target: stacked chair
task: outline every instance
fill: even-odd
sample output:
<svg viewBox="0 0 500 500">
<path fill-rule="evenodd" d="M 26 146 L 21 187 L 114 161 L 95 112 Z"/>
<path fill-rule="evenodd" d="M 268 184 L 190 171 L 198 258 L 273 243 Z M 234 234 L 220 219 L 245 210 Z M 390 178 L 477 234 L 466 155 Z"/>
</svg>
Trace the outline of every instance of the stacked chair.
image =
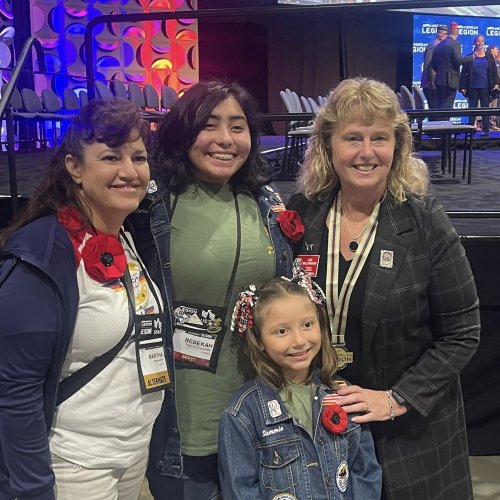
<svg viewBox="0 0 500 500">
<path fill-rule="evenodd" d="M 146 104 L 145 96 L 143 90 L 137 83 L 133 82 L 129 82 L 128 87 L 129 97 L 130 101 L 134 103 L 141 111 L 143 118 L 150 123 L 157 124 L 164 115 L 163 111 L 157 110 L 148 110 Z"/>
<path fill-rule="evenodd" d="M 143 118 L 152 124 L 156 124 L 172 106 L 178 98 L 177 91 L 163 84 L 161 91 L 161 99 L 154 85 L 146 83 L 143 89 L 137 82 L 130 82 L 126 85 L 118 79 L 114 79 L 110 83 L 109 87 L 104 83 L 100 81 L 95 81 L 96 89 L 96 93 L 98 97 L 109 100 L 117 98 L 121 98 L 128 99 L 136 105 L 141 111 Z"/>
<path fill-rule="evenodd" d="M 286 121 L 285 144 L 283 163 L 284 167 L 283 172 L 284 179 L 292 179 L 296 176 L 300 162 L 301 162 L 307 145 L 307 141 L 310 136 L 312 131 L 312 127 L 310 121 L 304 122 L 293 120 Z M 287 113 L 312 113 L 308 100 L 304 98 L 302 101 L 306 106 L 305 110 L 302 104 L 301 100 L 297 93 L 288 89 L 280 91 L 280 95 L 284 108 Z"/>
<path fill-rule="evenodd" d="M 176 91 L 172 88 L 162 84 L 161 91 L 161 105 L 164 110 L 168 112 L 178 99 L 178 95 Z"/>
</svg>

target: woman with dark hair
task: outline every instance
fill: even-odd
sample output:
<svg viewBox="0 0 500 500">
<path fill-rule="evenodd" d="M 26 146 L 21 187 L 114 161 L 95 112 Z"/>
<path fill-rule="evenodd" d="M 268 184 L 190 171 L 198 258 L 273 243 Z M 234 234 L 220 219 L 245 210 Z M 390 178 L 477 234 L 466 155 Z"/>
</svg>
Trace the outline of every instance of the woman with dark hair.
<svg viewBox="0 0 500 500">
<path fill-rule="evenodd" d="M 90 102 L 70 124 L 60 146 L 23 213 L 0 237 L 0 315 L 2 319 L 0 359 L 0 498 L 30 498 L 40 500 L 108 499 L 136 500 L 140 493 L 148 458 L 148 446 L 154 421 L 159 413 L 169 378 L 160 323 L 164 323 L 161 295 L 138 257 L 131 235 L 121 228 L 125 217 L 136 209 L 146 193 L 150 175 L 146 149 L 151 133 L 135 106 L 125 100 L 105 101 L 94 100 Z"/>
<path fill-rule="evenodd" d="M 249 93 L 236 83 L 208 81 L 195 84 L 178 100 L 159 127 L 154 160 L 158 191 L 146 197 L 148 217 L 144 217 L 146 210 L 140 210 L 129 218 L 142 256 L 154 276 L 163 281 L 169 296 L 165 298 L 173 309 L 172 346 L 176 362 L 175 385 L 176 411 L 173 391 L 168 393 L 154 429 L 147 477 L 155 499 L 198 500 L 219 498 L 220 492 L 217 462 L 218 422 L 230 398 L 243 379 L 229 330 L 230 308 L 243 284 L 250 281 L 262 284 L 276 276 L 291 275 L 291 250 L 279 227 L 278 215 L 287 214 L 277 190 L 267 182 L 266 164 L 259 152 L 258 108 Z"/>
<path fill-rule="evenodd" d="M 489 51 L 485 50 L 485 38 L 481 35 L 477 35 L 474 39 L 474 53 L 475 57 L 473 61 L 463 64 L 460 77 L 460 91 L 468 99 L 469 108 L 477 108 L 479 103 L 481 107 L 488 108 L 490 100 L 490 95 L 494 88 L 498 88 L 500 81 L 497 71 L 497 66 L 493 54 Z M 482 131 L 481 136 L 488 137 L 490 128 L 489 116 L 482 116 Z M 476 117 L 470 117 L 470 124 L 474 123 Z"/>
</svg>

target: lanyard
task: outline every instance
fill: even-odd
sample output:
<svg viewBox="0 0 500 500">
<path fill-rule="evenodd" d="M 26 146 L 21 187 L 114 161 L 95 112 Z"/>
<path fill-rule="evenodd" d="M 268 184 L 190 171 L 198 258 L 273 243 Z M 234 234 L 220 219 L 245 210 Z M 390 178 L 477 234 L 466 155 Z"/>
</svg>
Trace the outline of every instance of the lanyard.
<svg viewBox="0 0 500 500">
<path fill-rule="evenodd" d="M 345 346 L 345 334 L 349 304 L 354 287 L 367 260 L 375 239 L 380 203 L 378 202 L 372 213 L 366 229 L 359 243 L 359 249 L 355 252 L 345 279 L 339 292 L 340 239 L 341 214 L 340 203 L 341 192 L 339 191 L 330 212 L 328 221 L 329 234 L 326 285 L 327 306 L 332 334 L 332 344 Z"/>
<path fill-rule="evenodd" d="M 167 388 L 171 382 L 165 354 L 165 337 L 163 325 L 164 321 L 161 303 L 152 282 L 138 257 L 131 246 L 124 232 L 120 233 L 136 258 L 148 287 L 156 301 L 159 312 L 139 315 L 136 310 L 134 287 L 128 266 L 128 264 L 121 281 L 126 290 L 129 307 L 129 318 L 133 319 L 138 377 L 142 394 L 146 394 Z"/>
<path fill-rule="evenodd" d="M 218 360 L 226 330 L 224 322 L 229 307 L 241 253 L 241 218 L 237 195 L 233 193 L 234 204 L 236 213 L 236 252 L 230 277 L 226 292 L 223 306 L 212 304 L 196 304 L 184 302 L 180 303 L 174 301 L 174 307 L 175 329 L 173 338 L 174 356 L 178 367 L 193 368 L 204 370 L 215 373 L 217 369 Z M 174 208 L 176 203 L 174 199 Z"/>
<path fill-rule="evenodd" d="M 144 277 L 145 277 L 148 289 L 150 290 L 157 304 L 159 313 L 162 314 L 162 310 L 161 303 L 153 283 L 139 258 L 135 252 L 123 230 L 120 230 L 120 234 L 130 251 L 135 257 Z M 135 295 L 133 285 L 129 269 L 127 264 L 124 275 L 120 280 L 125 289 L 127 295 L 129 306 L 129 312 L 134 318 L 138 315 L 136 314 Z"/>
<path fill-rule="evenodd" d="M 239 262 L 240 258 L 241 250 L 241 241 L 242 237 L 241 232 L 241 218 L 237 194 L 233 192 L 233 196 L 236 214 L 236 250 L 235 257 L 231 274 L 223 306 L 226 312 L 230 304 L 231 297 L 234 285 Z M 178 195 L 176 195 L 173 201 L 171 212 L 172 221 L 173 219 L 174 212 L 177 205 Z"/>
</svg>

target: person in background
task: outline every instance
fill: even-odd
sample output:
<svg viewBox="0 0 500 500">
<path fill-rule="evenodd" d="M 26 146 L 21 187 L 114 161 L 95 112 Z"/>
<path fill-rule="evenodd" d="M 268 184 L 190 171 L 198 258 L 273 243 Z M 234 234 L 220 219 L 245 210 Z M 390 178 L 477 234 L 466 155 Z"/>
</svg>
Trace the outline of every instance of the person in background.
<svg viewBox="0 0 500 500">
<path fill-rule="evenodd" d="M 475 53 L 462 58 L 461 49 L 461 43 L 457 40 L 459 33 L 459 25 L 455 22 L 451 22 L 448 28 L 448 36 L 440 43 L 435 48 L 431 60 L 431 66 L 436 72 L 435 82 L 437 94 L 437 102 L 438 108 L 452 109 L 457 91 L 460 87 L 460 66 L 465 63 L 474 61 Z"/>
<path fill-rule="evenodd" d="M 426 46 L 423 61 L 423 67 L 421 79 L 421 86 L 428 103 L 429 109 L 434 109 L 438 107 L 437 92 L 435 83 L 436 75 L 436 71 L 431 65 L 432 56 L 435 48 L 438 44 L 446 38 L 448 31 L 447 26 L 437 26 L 435 38 Z"/>
<path fill-rule="evenodd" d="M 460 240 L 443 207 L 428 191 L 428 172 L 425 164 L 412 155 L 412 136 L 407 116 L 400 108 L 395 94 L 385 83 L 363 78 L 344 80 L 334 89 L 316 117 L 299 180 L 299 193 L 293 196 L 288 205 L 302 217 L 306 233 L 294 251 L 326 291 L 328 313 L 333 341 L 339 357 L 339 373 L 355 385 L 339 388 L 337 402 L 348 413 L 364 413 L 351 418 L 356 423 L 370 423 L 378 459 L 383 469 L 383 499 L 400 500 L 415 499 L 468 500 L 473 498 L 463 404 L 459 374 L 477 349 L 479 340 L 479 303 L 472 273 Z"/>
<path fill-rule="evenodd" d="M 484 47 L 484 36 L 479 35 L 474 38 L 474 49 L 475 57 L 472 62 L 465 63 L 462 67 L 460 78 L 460 88 L 462 93 L 468 100 L 469 108 L 477 108 L 479 102 L 481 107 L 488 107 L 490 102 L 490 93 L 495 89 L 499 89 L 500 81 L 498 74 L 495 59 L 491 51 L 486 51 Z M 482 131 L 481 136 L 485 137 L 489 136 L 490 124 L 489 116 L 482 116 Z M 474 117 L 470 117 L 470 123 L 474 124 Z"/>
<path fill-rule="evenodd" d="M 500 52 L 497 45 L 489 45 L 486 52 L 491 54 L 495 61 L 497 76 L 500 80 Z M 494 88 L 490 96 L 490 102 L 489 106 L 495 108 L 500 107 L 500 101 L 499 97 L 500 93 L 500 90 Z M 490 129 L 496 131 L 500 130 L 500 115 L 495 116 L 490 116 Z"/>
<path fill-rule="evenodd" d="M 153 424 L 161 409 L 164 388 L 168 387 L 169 376 L 161 325 L 164 320 L 161 296 L 137 254 L 132 237 L 121 227 L 127 215 L 135 210 L 145 195 L 150 177 L 147 150 L 150 139 L 149 126 L 141 119 L 138 109 L 127 100 L 102 101 L 93 99 L 73 120 L 25 210 L 0 236 L 0 315 L 2 319 L 0 359 L 0 498 L 48 500 L 102 499 L 137 500 L 144 479 Z M 145 331 L 144 324 L 153 322 L 156 328 Z"/>
<path fill-rule="evenodd" d="M 259 152 L 259 110 L 253 98 L 238 84 L 213 80 L 196 83 L 176 102 L 159 126 L 154 156 L 157 191 L 148 196 L 144 208 L 129 217 L 141 254 L 156 279 L 162 280 L 169 293 L 168 301 L 173 314 L 170 336 L 176 362 L 175 385 L 176 408 L 168 396 L 153 432 L 150 462 L 147 475 L 154 499 L 201 500 L 221 498 L 217 460 L 219 419 L 233 393 L 243 381 L 232 336 L 228 329 L 233 304 L 242 285 L 247 282 L 264 283 L 274 277 L 291 274 L 291 248 L 278 220 L 287 219 L 288 214 L 275 187 L 268 183 L 268 167 Z"/>
<path fill-rule="evenodd" d="M 336 359 L 331 343 L 325 310 L 324 293 L 301 268 L 297 258 L 292 280 L 279 278 L 259 288 L 251 285 L 244 288 L 233 314 L 234 328 L 242 340 L 242 351 L 253 363 L 254 376 L 236 392 L 221 418 L 219 436 L 220 469 L 223 498 L 234 500 L 270 500 L 278 498 L 316 499 L 379 499 L 381 490 L 381 469 L 376 459 L 372 436 L 367 425 L 354 423 L 335 402 L 336 388 L 346 382 L 335 379 Z"/>
</svg>

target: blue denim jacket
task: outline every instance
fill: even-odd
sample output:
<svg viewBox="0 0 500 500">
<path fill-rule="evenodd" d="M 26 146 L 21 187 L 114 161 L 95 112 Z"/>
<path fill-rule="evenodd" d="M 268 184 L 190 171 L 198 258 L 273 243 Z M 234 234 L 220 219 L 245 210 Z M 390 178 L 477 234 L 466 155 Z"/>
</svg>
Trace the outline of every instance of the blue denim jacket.
<svg viewBox="0 0 500 500">
<path fill-rule="evenodd" d="M 137 211 L 128 217 L 125 225 L 132 233 L 136 247 L 150 274 L 158 285 L 162 285 L 165 309 L 171 313 L 173 303 L 173 289 L 170 258 L 170 236 L 171 232 L 170 201 L 170 192 L 159 184 L 157 192 L 149 193 Z M 171 314 L 167 316 L 167 355 L 172 383 L 171 388 L 166 391 L 161 413 L 154 426 L 150 449 L 150 468 L 154 467 L 160 474 L 178 477 L 182 476 L 182 455 L 175 400 L 175 367 L 173 359 L 173 319 Z M 275 276 L 290 276 L 293 257 L 291 246 L 282 232 L 276 218 L 278 213 L 271 209 L 282 202 L 276 194 L 277 190 L 270 184 L 261 187 L 256 196 L 264 224 L 270 235 L 275 254 Z"/>
<path fill-rule="evenodd" d="M 325 395 L 333 390 L 323 385 L 317 386 L 312 403 L 314 438 L 299 424 L 295 422 L 281 399 L 277 390 L 258 378 L 244 384 L 233 397 L 220 420 L 219 435 L 219 466 L 223 498 L 234 500 L 309 500 L 338 499 L 375 500 L 381 497 L 381 469 L 376 459 L 372 436 L 367 426 L 354 423 L 349 417 L 347 430 L 342 434 L 335 435 L 325 429 L 320 421 L 321 403 Z M 347 479 L 345 474 L 346 464 L 348 472 Z"/>
</svg>

